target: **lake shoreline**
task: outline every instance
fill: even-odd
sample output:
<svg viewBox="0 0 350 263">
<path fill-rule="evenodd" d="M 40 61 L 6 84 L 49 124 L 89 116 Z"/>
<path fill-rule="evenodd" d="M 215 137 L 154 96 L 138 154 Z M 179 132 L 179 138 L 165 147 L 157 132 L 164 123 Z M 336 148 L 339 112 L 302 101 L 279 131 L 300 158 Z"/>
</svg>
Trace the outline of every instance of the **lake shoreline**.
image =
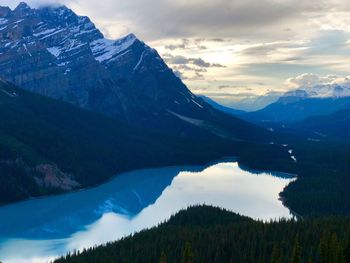
<svg viewBox="0 0 350 263">
<path fill-rule="evenodd" d="M 5 203 L 6 204 L 0 204 L 0 208 L 20 203 L 23 203 L 34 200 L 39 200 L 44 199 L 50 197 L 58 196 L 86 191 L 100 186 L 106 184 L 122 174 L 145 170 L 161 168 L 169 168 L 181 166 L 185 167 L 188 166 L 209 166 L 216 163 L 220 162 L 224 162 L 228 160 L 237 162 L 242 170 L 259 174 L 265 173 L 269 173 L 272 175 L 284 175 L 288 178 L 297 178 L 297 175 L 295 174 L 285 172 L 270 170 L 259 169 L 251 168 L 246 164 L 240 164 L 239 157 L 235 156 L 230 157 L 228 156 L 224 156 L 217 159 L 206 162 L 194 164 L 184 164 L 164 166 L 151 166 L 143 168 L 137 169 L 132 169 L 117 173 L 106 180 L 102 182 L 88 186 L 63 192 L 44 195 L 36 197 L 33 197 L 17 201 Z M 286 207 L 290 209 L 287 205 Z"/>
<path fill-rule="evenodd" d="M 210 205 L 223 208 L 259 221 L 269 221 L 281 218 L 293 218 L 291 210 L 283 204 L 279 194 L 293 179 L 281 177 L 271 172 L 262 172 L 258 175 L 241 169 L 235 157 L 226 157 L 210 162 L 206 165 L 176 166 L 148 169 L 141 169 L 117 175 L 108 182 L 97 187 L 78 191 L 67 194 L 29 200 L 0 208 L 0 220 L 1 230 L 0 255 L 8 262 L 20 262 L 15 260 L 27 254 L 32 258 L 37 257 L 44 258 L 63 255 L 71 251 L 78 250 L 114 241 L 134 233 L 151 228 L 163 222 L 182 209 L 195 205 Z M 15 247 L 26 247 L 25 252 L 15 253 Z M 25 214 L 26 220 L 22 219 Z"/>
</svg>

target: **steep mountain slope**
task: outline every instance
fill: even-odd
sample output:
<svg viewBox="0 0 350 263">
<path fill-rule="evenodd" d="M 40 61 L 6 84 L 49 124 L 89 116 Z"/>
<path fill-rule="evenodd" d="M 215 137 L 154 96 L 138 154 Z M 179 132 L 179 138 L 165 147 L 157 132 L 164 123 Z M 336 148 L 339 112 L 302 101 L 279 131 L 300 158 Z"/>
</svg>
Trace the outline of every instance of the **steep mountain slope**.
<svg viewBox="0 0 350 263">
<path fill-rule="evenodd" d="M 182 164 L 201 163 L 235 152 L 235 147 L 226 141 L 216 140 L 191 140 L 172 137 L 127 126 L 117 121 L 92 112 L 80 109 L 75 106 L 31 93 L 0 81 L 0 204 L 36 196 L 61 192 L 92 185 L 99 183 L 122 171 L 146 167 Z"/>
<path fill-rule="evenodd" d="M 271 134 L 235 118 L 221 113 L 191 93 L 178 77 L 167 66 L 155 50 L 151 48 L 131 34 L 116 41 L 105 39 L 101 32 L 96 28 L 89 18 L 77 16 L 73 11 L 65 7 L 50 7 L 34 9 L 22 2 L 15 10 L 4 7 L 0 8 L 0 76 L 22 88 L 71 103 L 135 125 L 166 131 L 175 135 L 206 137 L 212 135 L 224 137 L 236 140 L 266 140 Z"/>
</svg>

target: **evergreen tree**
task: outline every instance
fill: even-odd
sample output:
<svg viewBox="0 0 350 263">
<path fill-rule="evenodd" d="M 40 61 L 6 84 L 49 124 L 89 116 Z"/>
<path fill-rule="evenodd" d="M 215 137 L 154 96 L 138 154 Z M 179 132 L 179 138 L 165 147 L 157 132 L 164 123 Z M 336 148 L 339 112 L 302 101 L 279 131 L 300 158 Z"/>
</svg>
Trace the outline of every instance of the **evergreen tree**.
<svg viewBox="0 0 350 263">
<path fill-rule="evenodd" d="M 331 236 L 329 244 L 329 262 L 332 263 L 344 263 L 345 259 L 344 254 L 344 250 L 340 240 L 339 239 L 337 234 L 335 233 L 334 232 Z"/>
<path fill-rule="evenodd" d="M 289 262 L 294 263 L 300 263 L 301 261 L 301 248 L 298 238 L 298 236 L 295 240 L 295 241 L 292 254 L 291 261 Z"/>
<path fill-rule="evenodd" d="M 194 262 L 193 257 L 193 253 L 191 245 L 189 242 L 186 242 L 184 250 L 182 259 L 182 263 L 192 263 Z"/>
<path fill-rule="evenodd" d="M 350 263 L 350 229 L 348 232 L 348 238 L 346 248 L 344 250 L 345 261 L 346 263 Z"/>
<path fill-rule="evenodd" d="M 329 248 L 328 241 L 326 237 L 326 234 L 324 233 L 320 241 L 319 247 L 320 263 L 328 263 L 329 259 Z"/>
<path fill-rule="evenodd" d="M 167 263 L 167 260 L 166 255 L 164 251 L 162 251 L 159 261 L 159 263 Z"/>
<path fill-rule="evenodd" d="M 274 263 L 278 263 L 282 262 L 280 260 L 280 256 L 278 248 L 276 244 L 273 247 L 271 257 L 271 261 L 269 262 Z"/>
</svg>

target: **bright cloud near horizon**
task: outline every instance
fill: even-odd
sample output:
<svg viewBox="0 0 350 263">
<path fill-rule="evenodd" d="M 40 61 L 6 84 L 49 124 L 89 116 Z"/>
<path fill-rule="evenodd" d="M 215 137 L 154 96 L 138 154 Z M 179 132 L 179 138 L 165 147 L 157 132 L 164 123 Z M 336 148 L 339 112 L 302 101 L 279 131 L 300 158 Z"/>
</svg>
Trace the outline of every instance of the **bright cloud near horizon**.
<svg viewBox="0 0 350 263">
<path fill-rule="evenodd" d="M 317 0 L 303 1 L 281 0 L 190 0 L 127 0 L 28 0 L 27 3 L 33 7 L 50 4 L 64 4 L 80 15 L 88 15 L 107 38 L 117 38 L 128 33 L 134 33 L 152 47 L 156 48 L 171 68 L 179 74 L 183 80 L 194 93 L 206 95 L 226 104 L 238 99 L 299 88 L 295 83 L 305 83 L 304 79 L 323 80 L 331 76 L 332 81 L 345 81 L 350 74 L 350 2 L 346 0 Z M 7 5 L 13 8 L 21 1 L 7 0 L 0 0 L 0 5 Z"/>
</svg>

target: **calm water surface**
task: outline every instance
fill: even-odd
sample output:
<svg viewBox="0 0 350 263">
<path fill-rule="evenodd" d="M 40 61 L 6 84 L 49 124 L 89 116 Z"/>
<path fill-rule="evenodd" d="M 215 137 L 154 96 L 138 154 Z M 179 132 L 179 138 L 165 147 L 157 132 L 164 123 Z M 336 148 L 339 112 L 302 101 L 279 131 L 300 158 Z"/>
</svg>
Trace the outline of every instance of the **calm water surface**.
<svg viewBox="0 0 350 263">
<path fill-rule="evenodd" d="M 135 171 L 123 174 L 109 182 L 96 188 L 63 195 L 28 201 L 0 207 L 0 261 L 6 262 L 46 262 L 69 251 L 80 249 L 115 240 L 134 232 L 157 225 L 165 220 L 178 211 L 191 205 L 204 204 L 219 206 L 256 219 L 270 220 L 283 217 L 287 218 L 291 217 L 290 211 L 285 207 L 279 199 L 279 193 L 294 179 L 289 176 L 278 174 L 263 173 L 259 174 L 243 170 L 231 159 L 207 166 L 184 166 L 142 170 Z"/>
</svg>

